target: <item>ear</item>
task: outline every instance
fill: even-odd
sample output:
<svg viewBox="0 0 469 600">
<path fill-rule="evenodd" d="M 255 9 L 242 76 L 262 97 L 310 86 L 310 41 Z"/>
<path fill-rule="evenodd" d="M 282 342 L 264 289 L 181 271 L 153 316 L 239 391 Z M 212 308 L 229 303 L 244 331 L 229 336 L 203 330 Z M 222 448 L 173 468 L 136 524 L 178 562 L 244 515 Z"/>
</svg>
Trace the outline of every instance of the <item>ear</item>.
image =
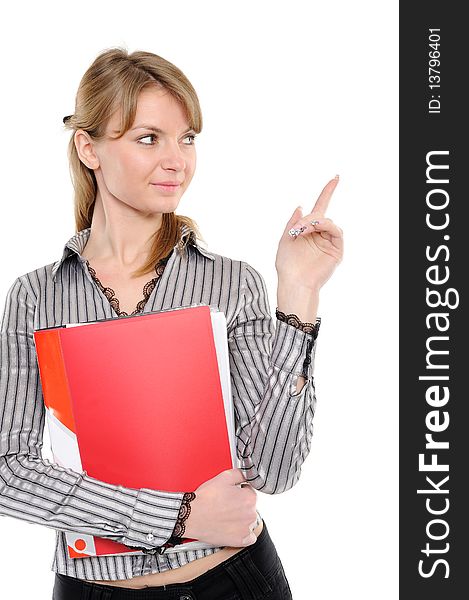
<svg viewBox="0 0 469 600">
<path fill-rule="evenodd" d="M 79 128 L 74 135 L 74 141 L 77 152 L 81 162 L 90 169 L 94 170 L 100 167 L 99 159 L 93 141 L 87 132 Z"/>
</svg>

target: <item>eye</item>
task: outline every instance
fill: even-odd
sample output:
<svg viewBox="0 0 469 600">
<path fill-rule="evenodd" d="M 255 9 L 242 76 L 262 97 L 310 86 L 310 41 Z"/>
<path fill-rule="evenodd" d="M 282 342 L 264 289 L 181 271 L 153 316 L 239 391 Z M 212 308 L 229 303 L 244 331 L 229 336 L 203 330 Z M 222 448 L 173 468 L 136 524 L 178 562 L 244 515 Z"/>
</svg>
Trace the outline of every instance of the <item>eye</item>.
<svg viewBox="0 0 469 600">
<path fill-rule="evenodd" d="M 152 144 L 147 143 L 141 141 L 148 138 L 156 138 L 158 137 L 154 134 L 149 134 L 147 135 L 146 135 L 141 138 L 139 138 L 138 142 L 144 145 L 151 146 Z"/>
<path fill-rule="evenodd" d="M 192 142 L 189 144 L 185 144 L 188 145 L 194 145 L 195 140 L 197 136 L 196 134 L 190 134 L 184 139 L 192 138 Z"/>
</svg>

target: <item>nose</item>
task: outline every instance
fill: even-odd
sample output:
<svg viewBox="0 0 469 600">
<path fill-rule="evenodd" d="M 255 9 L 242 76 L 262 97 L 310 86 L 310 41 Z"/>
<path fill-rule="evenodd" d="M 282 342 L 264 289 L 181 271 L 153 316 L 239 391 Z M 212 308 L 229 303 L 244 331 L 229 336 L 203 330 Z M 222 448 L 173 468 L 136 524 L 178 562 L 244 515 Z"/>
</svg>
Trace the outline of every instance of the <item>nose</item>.
<svg viewBox="0 0 469 600">
<path fill-rule="evenodd" d="M 161 164 L 164 169 L 169 169 L 179 171 L 184 170 L 186 166 L 186 162 L 179 146 L 178 142 L 168 142 L 165 146 L 161 159 Z"/>
</svg>

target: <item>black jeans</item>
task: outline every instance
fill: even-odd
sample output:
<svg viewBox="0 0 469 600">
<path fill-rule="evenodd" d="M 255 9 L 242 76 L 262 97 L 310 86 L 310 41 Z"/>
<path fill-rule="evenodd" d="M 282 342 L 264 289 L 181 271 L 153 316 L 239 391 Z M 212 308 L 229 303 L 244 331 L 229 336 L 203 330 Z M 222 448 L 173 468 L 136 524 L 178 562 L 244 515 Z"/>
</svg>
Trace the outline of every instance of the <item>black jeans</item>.
<svg viewBox="0 0 469 600">
<path fill-rule="evenodd" d="M 140 589 L 125 588 L 93 583 L 56 573 L 52 600 L 262 600 L 292 600 L 291 592 L 282 564 L 271 539 L 264 520 L 263 528 L 256 542 L 199 576 L 187 582 Z"/>
</svg>

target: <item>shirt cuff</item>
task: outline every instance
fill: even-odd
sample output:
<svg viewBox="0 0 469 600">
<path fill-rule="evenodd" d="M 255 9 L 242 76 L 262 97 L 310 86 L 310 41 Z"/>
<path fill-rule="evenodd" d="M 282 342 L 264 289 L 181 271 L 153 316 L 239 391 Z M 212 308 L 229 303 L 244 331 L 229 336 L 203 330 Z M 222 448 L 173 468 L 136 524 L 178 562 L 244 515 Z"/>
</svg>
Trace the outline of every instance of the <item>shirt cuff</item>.
<svg viewBox="0 0 469 600">
<path fill-rule="evenodd" d="M 307 378 L 311 375 L 313 363 L 313 358 L 321 319 L 317 317 L 316 321 L 317 327 L 316 334 L 307 333 L 282 320 L 276 319 L 276 328 L 272 346 L 271 362 L 279 369 Z"/>
<path fill-rule="evenodd" d="M 149 549 L 161 546 L 170 538 L 175 526 L 184 494 L 184 492 L 167 492 L 159 491 L 147 488 L 141 488 L 138 494 L 130 522 L 128 528 L 128 542 L 124 540 L 123 543 L 130 546 L 134 545 Z"/>
</svg>

